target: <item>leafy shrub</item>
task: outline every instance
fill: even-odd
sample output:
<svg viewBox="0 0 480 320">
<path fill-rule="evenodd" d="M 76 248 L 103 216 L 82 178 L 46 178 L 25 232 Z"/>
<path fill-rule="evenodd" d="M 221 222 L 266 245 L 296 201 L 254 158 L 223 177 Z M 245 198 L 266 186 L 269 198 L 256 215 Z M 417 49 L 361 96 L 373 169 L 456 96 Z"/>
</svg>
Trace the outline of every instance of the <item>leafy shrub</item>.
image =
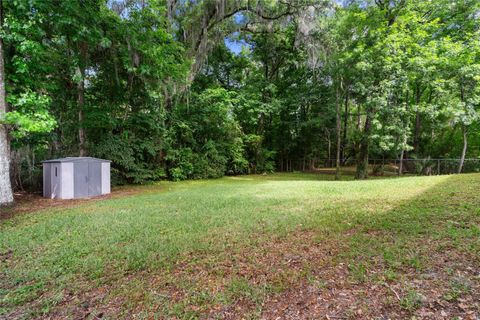
<svg viewBox="0 0 480 320">
<path fill-rule="evenodd" d="M 156 155 L 161 151 L 161 148 L 151 141 L 141 141 L 134 136 L 122 135 L 108 135 L 96 145 L 92 150 L 92 156 L 108 159 L 112 161 L 112 184 L 137 183 L 144 183 L 148 181 L 154 181 L 166 177 L 165 172 L 160 162 L 156 159 Z"/>
<path fill-rule="evenodd" d="M 192 174 L 194 169 L 193 164 L 194 160 L 194 156 L 190 148 L 185 148 L 177 150 L 170 150 L 166 159 L 170 163 L 170 167 L 168 171 L 170 178 L 174 181 L 178 181 L 188 179 Z"/>
<path fill-rule="evenodd" d="M 192 105 L 179 105 L 174 116 L 173 123 L 167 137 L 168 150 L 166 158 L 168 170 L 168 176 L 173 180 L 212 178 L 217 178 L 227 174 L 235 174 L 247 172 L 248 168 L 248 162 L 245 156 L 245 149 L 240 128 L 232 112 L 235 100 L 235 93 L 221 88 L 208 89 L 194 97 Z"/>
</svg>

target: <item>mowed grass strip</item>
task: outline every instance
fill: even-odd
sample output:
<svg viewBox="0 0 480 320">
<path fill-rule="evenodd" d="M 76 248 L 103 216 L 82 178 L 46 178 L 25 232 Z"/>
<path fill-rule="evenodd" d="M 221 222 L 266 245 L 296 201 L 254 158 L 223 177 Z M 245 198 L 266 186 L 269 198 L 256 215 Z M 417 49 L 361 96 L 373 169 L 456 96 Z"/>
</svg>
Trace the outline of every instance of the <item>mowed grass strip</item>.
<svg viewBox="0 0 480 320">
<path fill-rule="evenodd" d="M 98 287 L 110 283 L 120 283 L 130 275 L 140 272 L 168 274 L 180 257 L 188 256 L 193 262 L 207 258 L 212 269 L 226 251 L 242 251 L 255 250 L 273 238 L 287 238 L 297 230 L 313 232 L 317 242 L 336 240 L 343 251 L 335 258 L 339 261 L 359 261 L 350 272 L 360 280 L 365 276 L 363 261 L 375 256 L 382 256 L 392 269 L 406 266 L 422 268 L 423 258 L 421 239 L 435 239 L 479 258 L 480 214 L 480 174 L 467 175 L 378 179 L 366 181 L 329 181 L 333 176 L 310 174 L 276 174 L 267 176 L 228 177 L 223 179 L 174 183 L 165 182 L 150 186 L 145 192 L 132 196 L 85 204 L 75 208 L 41 211 L 1 221 L 0 238 L 1 269 L 0 314 L 26 314 L 25 307 L 44 314 L 64 299 L 63 294 L 65 287 L 74 292 L 85 290 L 85 284 Z M 245 286 L 244 280 L 234 280 L 233 285 L 225 290 L 223 303 L 231 303 L 235 296 L 235 288 Z M 212 303 L 210 296 L 207 300 L 193 303 Z M 183 279 L 174 279 L 181 284 Z"/>
</svg>

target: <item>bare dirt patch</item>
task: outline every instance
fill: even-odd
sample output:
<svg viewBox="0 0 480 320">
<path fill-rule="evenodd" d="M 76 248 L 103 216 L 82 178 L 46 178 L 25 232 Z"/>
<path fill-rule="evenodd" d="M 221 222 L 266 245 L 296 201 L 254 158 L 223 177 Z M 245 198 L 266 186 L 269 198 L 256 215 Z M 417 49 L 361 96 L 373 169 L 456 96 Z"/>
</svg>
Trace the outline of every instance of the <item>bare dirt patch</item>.
<svg viewBox="0 0 480 320">
<path fill-rule="evenodd" d="M 88 198 L 81 199 L 61 200 L 44 198 L 39 194 L 24 192 L 18 192 L 14 194 L 15 199 L 15 203 L 12 207 L 4 208 L 0 212 L 0 220 L 4 219 L 8 219 L 20 214 L 26 214 L 54 208 L 69 208 L 92 202 L 105 200 L 106 199 L 116 198 L 134 195 L 142 192 L 141 187 L 129 186 L 127 187 L 122 187 L 114 188 L 111 194 Z"/>
</svg>

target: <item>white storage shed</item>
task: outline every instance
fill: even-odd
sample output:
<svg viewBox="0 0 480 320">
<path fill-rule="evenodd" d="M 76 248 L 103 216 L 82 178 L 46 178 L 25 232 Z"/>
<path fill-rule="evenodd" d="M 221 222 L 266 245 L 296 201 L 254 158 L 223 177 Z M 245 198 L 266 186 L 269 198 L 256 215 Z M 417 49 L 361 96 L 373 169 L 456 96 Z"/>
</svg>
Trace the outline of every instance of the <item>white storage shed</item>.
<svg viewBox="0 0 480 320">
<path fill-rule="evenodd" d="M 43 194 L 45 198 L 65 199 L 84 198 L 107 194 L 111 193 L 110 178 L 110 165 L 111 161 L 89 157 L 68 157 L 66 158 L 54 159 L 43 162 Z"/>
</svg>

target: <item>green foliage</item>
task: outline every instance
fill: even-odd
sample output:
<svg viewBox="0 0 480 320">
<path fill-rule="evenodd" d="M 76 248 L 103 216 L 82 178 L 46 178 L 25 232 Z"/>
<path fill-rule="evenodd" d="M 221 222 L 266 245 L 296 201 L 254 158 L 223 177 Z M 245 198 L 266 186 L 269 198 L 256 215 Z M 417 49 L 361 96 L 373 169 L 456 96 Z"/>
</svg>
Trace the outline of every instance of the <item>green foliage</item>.
<svg viewBox="0 0 480 320">
<path fill-rule="evenodd" d="M 175 180 L 211 178 L 237 174 L 272 172 L 278 170 L 311 170 L 321 165 L 332 165 L 338 148 L 344 161 L 356 162 L 358 177 L 367 177 L 368 158 L 460 158 L 466 145 L 465 157 L 478 157 L 480 153 L 480 55 L 478 1 L 470 0 L 452 5 L 450 1 L 394 1 L 387 7 L 384 2 L 352 1 L 342 5 L 313 0 L 314 6 L 293 6 L 274 1 L 225 1 L 223 6 L 215 6 L 210 1 L 178 2 L 173 12 L 166 0 L 106 1 L 31 1 L 5 1 L 1 35 L 4 42 L 8 112 L 2 121 L 8 124 L 13 151 L 28 149 L 36 163 L 47 158 L 78 155 L 81 149 L 89 155 L 112 159 L 115 183 L 141 183 L 166 178 Z M 235 54 L 224 43 L 234 41 L 245 47 Z M 23 175 L 24 167 L 19 164 L 18 177 Z M 337 115 L 341 120 L 341 129 L 336 128 Z M 250 10 L 255 3 L 260 10 Z"/>
<path fill-rule="evenodd" d="M 178 181 L 187 179 L 193 175 L 194 170 L 192 162 L 194 157 L 191 149 L 189 148 L 185 148 L 179 149 L 170 152 L 166 159 L 168 161 L 170 161 L 172 167 L 169 169 L 170 176 L 173 181 Z"/>
<path fill-rule="evenodd" d="M 48 106 L 50 102 L 49 98 L 45 96 L 40 96 L 32 92 L 26 92 L 16 96 L 12 95 L 8 97 L 9 102 L 15 111 L 8 112 L 5 117 L 5 123 L 13 126 L 12 136 L 18 139 L 22 138 L 30 134 L 41 133 L 46 133 L 52 131 L 55 127 L 57 123 L 53 116 L 48 113 Z"/>
<path fill-rule="evenodd" d="M 192 103 L 187 105 L 179 105 L 175 112 L 175 122 L 170 132 L 170 149 L 167 153 L 166 159 L 168 163 L 170 177 L 175 180 L 210 178 L 218 178 L 227 173 L 237 174 L 246 172 L 248 163 L 245 158 L 242 133 L 233 113 L 234 106 L 236 102 L 235 93 L 222 88 L 212 88 L 191 96 Z"/>
<path fill-rule="evenodd" d="M 155 162 L 156 155 L 162 148 L 151 141 L 142 139 L 126 133 L 121 136 L 110 135 L 102 138 L 92 149 L 92 153 L 98 157 L 110 159 L 116 164 L 112 171 L 112 181 L 114 184 L 137 183 L 142 183 L 148 181 L 154 181 L 166 177 L 165 172 Z"/>
</svg>

